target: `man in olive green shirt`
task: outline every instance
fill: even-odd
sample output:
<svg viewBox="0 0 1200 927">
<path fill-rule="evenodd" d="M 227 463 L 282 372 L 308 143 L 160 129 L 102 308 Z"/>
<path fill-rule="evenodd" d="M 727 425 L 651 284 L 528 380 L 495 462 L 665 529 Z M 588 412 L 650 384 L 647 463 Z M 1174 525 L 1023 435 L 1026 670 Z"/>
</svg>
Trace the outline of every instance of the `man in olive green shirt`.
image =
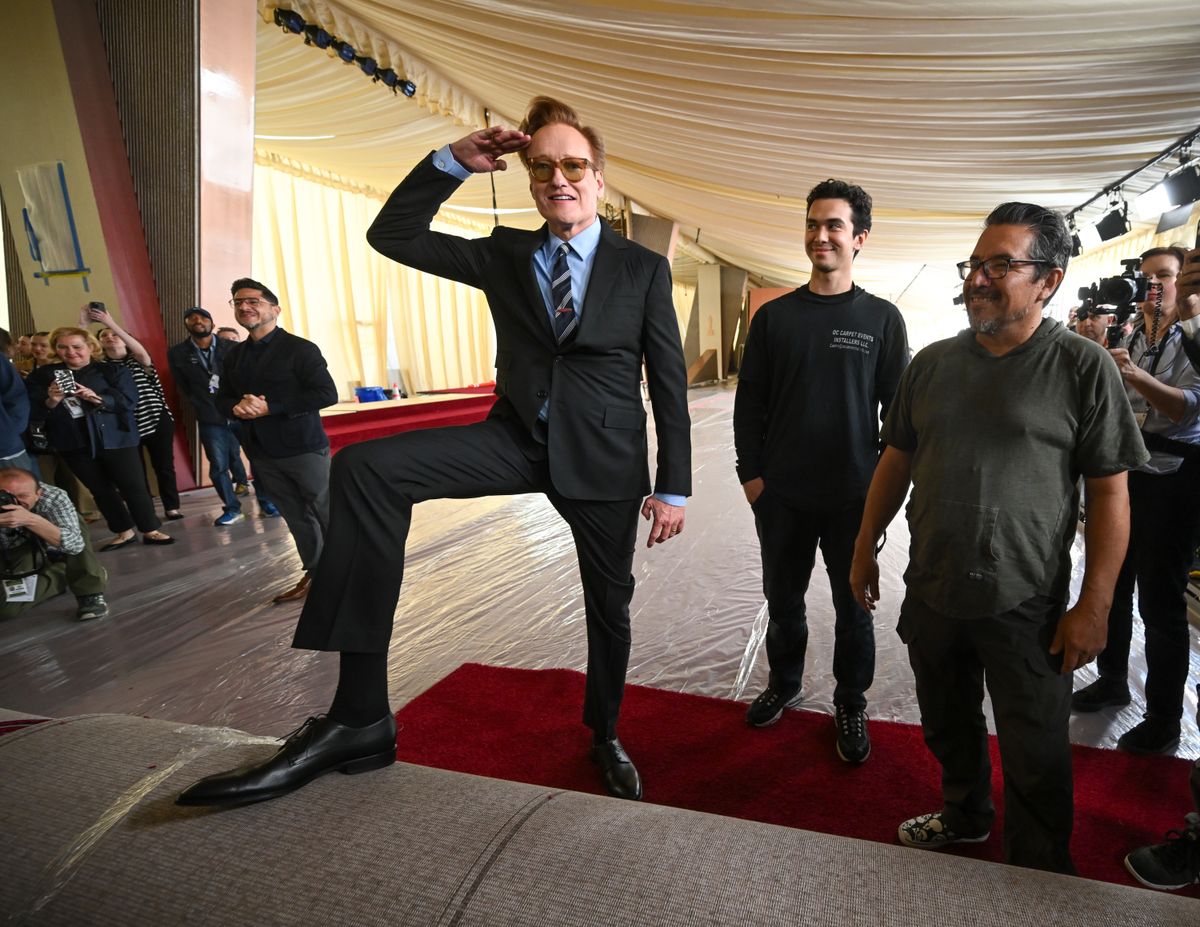
<svg viewBox="0 0 1200 927">
<path fill-rule="evenodd" d="M 881 434 L 887 446 L 871 483 L 851 571 L 852 591 L 864 607 L 873 608 L 879 594 L 875 545 L 912 486 L 910 560 L 898 630 L 909 649 L 926 743 L 942 765 L 943 809 L 901 823 L 898 836 L 905 845 L 930 849 L 987 839 L 994 816 L 983 693 L 986 679 L 1000 741 L 1005 785 L 1004 860 L 1012 864 L 1073 873 L 1069 847 L 1074 807 L 1068 727 L 1072 671 L 1095 658 L 1105 645 L 1107 615 L 1129 535 L 1126 472 L 1147 458 L 1117 371 L 1104 350 L 1041 315 L 1062 279 L 1070 251 L 1070 235 L 1058 214 L 1032 204 L 1006 203 L 994 210 L 969 261 L 960 264 L 970 330 L 918 353 L 903 377 Z M 1087 560 L 1078 602 L 1066 609 L 1081 475 L 1088 495 Z"/>
</svg>

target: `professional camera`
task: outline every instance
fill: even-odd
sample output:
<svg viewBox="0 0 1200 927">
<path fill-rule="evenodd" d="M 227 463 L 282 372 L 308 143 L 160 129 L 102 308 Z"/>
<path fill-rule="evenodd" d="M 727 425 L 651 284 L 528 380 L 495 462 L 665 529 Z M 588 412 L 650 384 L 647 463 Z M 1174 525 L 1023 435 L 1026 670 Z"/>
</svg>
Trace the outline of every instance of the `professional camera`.
<svg viewBox="0 0 1200 927">
<path fill-rule="evenodd" d="M 1123 323 L 1137 310 L 1137 304 L 1149 298 L 1151 284 L 1147 277 L 1138 270 L 1141 262 L 1140 258 L 1130 258 L 1120 262 L 1126 269 L 1120 276 L 1104 278 L 1088 286 L 1080 288 L 1078 292 L 1081 303 L 1077 311 L 1077 319 L 1084 320 L 1092 315 L 1113 314 L 1116 322 L 1108 327 L 1107 340 L 1110 347 L 1117 345 L 1121 338 Z"/>
</svg>

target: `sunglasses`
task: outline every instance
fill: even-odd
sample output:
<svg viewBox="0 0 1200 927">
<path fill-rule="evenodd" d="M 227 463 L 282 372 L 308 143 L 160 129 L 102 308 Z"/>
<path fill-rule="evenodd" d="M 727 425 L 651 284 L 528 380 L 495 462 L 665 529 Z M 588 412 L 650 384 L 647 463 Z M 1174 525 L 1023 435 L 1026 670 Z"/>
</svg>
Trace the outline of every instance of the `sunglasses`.
<svg viewBox="0 0 1200 927">
<path fill-rule="evenodd" d="M 582 180 L 588 168 L 595 169 L 594 165 L 586 158 L 568 157 L 557 161 L 543 160 L 531 161 L 528 166 L 529 173 L 536 182 L 548 182 L 553 178 L 556 169 L 561 171 L 565 179 L 571 182 L 576 182 Z"/>
</svg>

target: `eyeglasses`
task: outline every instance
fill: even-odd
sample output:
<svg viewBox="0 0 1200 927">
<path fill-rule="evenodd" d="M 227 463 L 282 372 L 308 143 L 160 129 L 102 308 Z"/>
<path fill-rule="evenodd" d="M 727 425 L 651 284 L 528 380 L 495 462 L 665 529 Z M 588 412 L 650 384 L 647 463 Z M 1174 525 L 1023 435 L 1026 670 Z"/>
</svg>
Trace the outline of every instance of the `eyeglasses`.
<svg viewBox="0 0 1200 927">
<path fill-rule="evenodd" d="M 997 257 L 982 261 L 973 259 L 956 264 L 960 277 L 964 281 L 981 268 L 987 278 L 993 280 L 1005 277 L 1013 266 L 1020 265 L 1046 265 L 1052 262 L 1040 260 L 1017 260 L 1004 257 Z"/>
<path fill-rule="evenodd" d="M 255 309 L 264 305 L 269 305 L 267 300 L 256 297 L 251 297 L 247 298 L 238 298 L 230 299 L 228 304 L 232 308 L 236 309 L 240 306 L 244 306 L 248 308 Z"/>
<path fill-rule="evenodd" d="M 556 169 L 561 170 L 565 179 L 571 182 L 577 182 L 583 178 L 588 168 L 595 169 L 595 165 L 585 158 L 568 157 L 557 161 L 545 160 L 532 161 L 528 166 L 529 173 L 537 182 L 549 182 L 553 177 Z"/>
</svg>

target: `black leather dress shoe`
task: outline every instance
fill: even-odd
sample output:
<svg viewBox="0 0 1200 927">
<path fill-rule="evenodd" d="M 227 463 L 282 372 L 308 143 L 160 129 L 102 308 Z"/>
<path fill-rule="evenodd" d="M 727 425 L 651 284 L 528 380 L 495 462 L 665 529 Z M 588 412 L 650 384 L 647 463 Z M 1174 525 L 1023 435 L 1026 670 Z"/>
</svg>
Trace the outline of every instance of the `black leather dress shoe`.
<svg viewBox="0 0 1200 927">
<path fill-rule="evenodd" d="M 179 805 L 241 805 L 276 798 L 303 786 L 325 773 L 336 770 L 348 774 L 360 773 L 388 766 L 395 762 L 396 723 L 390 714 L 368 727 L 354 728 L 337 723 L 326 716 L 310 718 L 296 731 L 288 737 L 282 747 L 268 760 L 204 778 L 184 790 L 175 801 Z"/>
<path fill-rule="evenodd" d="M 593 744 L 590 751 L 591 760 L 601 768 L 603 784 L 607 792 L 614 797 L 637 801 L 642 798 L 643 793 L 641 780 L 637 770 L 619 741 L 615 738 L 599 744 Z"/>
</svg>

